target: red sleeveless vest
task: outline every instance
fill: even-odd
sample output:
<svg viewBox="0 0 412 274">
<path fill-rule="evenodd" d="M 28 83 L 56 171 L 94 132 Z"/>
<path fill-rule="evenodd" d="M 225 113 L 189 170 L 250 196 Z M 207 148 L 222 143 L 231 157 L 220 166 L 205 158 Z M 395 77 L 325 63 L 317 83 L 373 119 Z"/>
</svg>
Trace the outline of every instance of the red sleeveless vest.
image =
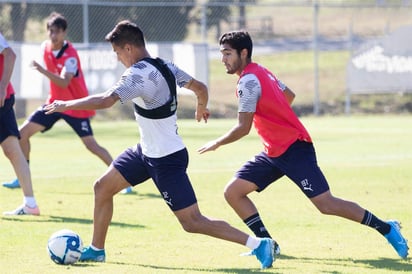
<svg viewBox="0 0 412 274">
<path fill-rule="evenodd" d="M 68 42 L 61 51 L 57 58 L 53 53 L 51 48 L 51 44 L 48 40 L 46 43 L 44 54 L 44 62 L 46 66 L 48 71 L 59 75 L 64 67 L 65 63 L 68 58 L 76 58 L 77 61 L 78 71 L 71 80 L 69 85 L 65 88 L 60 87 L 51 81 L 50 82 L 50 90 L 49 95 L 47 99 L 47 103 L 51 103 L 55 100 L 70 100 L 77 99 L 88 96 L 88 91 L 85 82 L 84 76 L 81 67 L 80 60 L 76 51 L 70 42 Z M 93 110 L 69 110 L 62 113 L 77 118 L 87 118 L 93 116 L 96 112 Z"/>
<path fill-rule="evenodd" d="M 13 87 L 11 83 L 9 83 L 7 87 L 6 96 L 5 98 L 7 99 L 10 98 L 11 95 L 15 93 Z M 4 57 L 1 53 L 0 55 L 0 80 L 3 75 L 4 65 Z"/>
<path fill-rule="evenodd" d="M 257 104 L 256 111 L 254 115 L 254 125 L 258 134 L 262 139 L 265 151 L 270 157 L 275 157 L 279 156 L 285 152 L 291 144 L 298 140 L 312 142 L 311 137 L 287 101 L 285 96 L 279 86 L 277 79 L 270 71 L 256 63 L 249 63 L 244 69 L 240 77 L 250 73 L 255 75 L 259 80 L 261 87 L 261 96 Z"/>
</svg>

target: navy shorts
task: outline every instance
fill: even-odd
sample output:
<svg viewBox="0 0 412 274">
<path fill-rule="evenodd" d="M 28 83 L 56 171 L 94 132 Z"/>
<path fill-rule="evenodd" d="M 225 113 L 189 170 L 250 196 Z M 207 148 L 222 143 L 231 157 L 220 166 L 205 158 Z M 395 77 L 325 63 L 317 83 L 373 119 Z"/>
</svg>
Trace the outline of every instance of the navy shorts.
<svg viewBox="0 0 412 274">
<path fill-rule="evenodd" d="M 285 175 L 293 181 L 303 192 L 308 198 L 312 198 L 329 190 L 329 186 L 327 180 L 318 166 L 314 147 L 312 143 L 301 141 L 297 141 L 289 147 L 287 151 L 278 157 L 270 157 L 265 153 L 262 152 L 249 161 L 236 173 L 236 177 L 250 181 L 257 185 L 259 192 L 263 190 L 269 185 Z"/>
<path fill-rule="evenodd" d="M 195 204 L 197 200 L 192 186 L 186 171 L 188 164 L 188 153 L 186 148 L 161 158 L 153 158 L 147 157 L 142 153 L 141 146 L 139 145 L 127 149 L 113 161 L 113 165 L 131 185 L 135 186 L 142 183 L 151 178 L 165 201 L 172 211 L 176 211 Z"/>
<path fill-rule="evenodd" d="M 15 114 L 13 107 L 15 102 L 14 94 L 11 97 L 5 100 L 4 106 L 0 108 L 0 145 L 7 137 L 11 136 L 15 136 L 20 139 L 20 134 L 19 132 Z"/>
<path fill-rule="evenodd" d="M 52 127 L 58 120 L 62 119 L 71 126 L 71 127 L 76 133 L 80 137 L 84 137 L 94 135 L 91 127 L 89 118 L 78 118 L 72 117 L 62 113 L 57 112 L 50 114 L 45 114 L 43 107 L 39 107 L 36 111 L 32 113 L 28 120 L 35 123 L 40 124 L 46 128 L 41 132 L 45 132 L 52 128 Z"/>
</svg>

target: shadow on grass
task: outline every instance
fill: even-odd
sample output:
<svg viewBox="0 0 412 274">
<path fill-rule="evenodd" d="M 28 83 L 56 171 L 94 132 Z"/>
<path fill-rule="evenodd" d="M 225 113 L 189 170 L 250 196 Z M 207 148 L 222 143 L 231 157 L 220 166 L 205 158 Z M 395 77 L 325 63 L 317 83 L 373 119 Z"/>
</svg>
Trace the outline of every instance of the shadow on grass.
<svg viewBox="0 0 412 274">
<path fill-rule="evenodd" d="M 373 260 L 358 260 L 350 258 L 316 258 L 300 257 L 296 257 L 285 255 L 280 255 L 278 260 L 297 260 L 309 263 L 321 264 L 334 265 L 342 267 L 356 265 L 363 265 L 363 268 L 380 269 L 386 269 L 392 271 L 401 271 L 412 272 L 412 264 L 410 264 L 410 259 L 405 260 L 399 259 L 380 258 Z"/>
<path fill-rule="evenodd" d="M 205 272 L 212 273 L 216 272 L 231 273 L 236 273 L 240 274 L 245 273 L 268 274 L 267 270 L 256 269 L 244 268 L 203 268 L 205 269 L 199 268 L 193 268 L 175 267 L 171 267 L 155 265 L 150 265 L 138 264 L 138 266 L 151 269 L 154 271 L 159 270 L 181 271 L 190 272 L 190 273 L 199 272 Z M 269 273 L 278 273 L 272 271 Z M 270 268 L 270 270 L 275 270 L 272 268 Z"/>
<path fill-rule="evenodd" d="M 385 269 L 389 271 L 397 271 L 412 272 L 412 265 L 408 263 L 411 260 L 406 260 L 382 258 L 374 260 L 354 260 L 350 258 L 337 259 L 329 258 L 328 259 L 322 258 L 296 257 L 286 255 L 282 255 L 277 259 L 282 260 L 296 260 L 304 263 L 317 264 L 324 264 L 329 266 L 334 265 L 338 266 L 339 268 L 352 267 L 357 264 L 363 264 L 359 268 L 364 268 L 365 272 L 362 273 L 368 273 L 367 269 Z M 237 273 L 241 274 L 252 273 L 260 274 L 271 273 L 284 273 L 284 269 L 277 271 L 275 261 L 274 267 L 266 270 L 245 268 L 205 268 L 183 267 L 174 267 L 162 266 L 158 264 L 154 265 L 148 264 L 135 264 L 136 266 L 149 269 L 154 273 L 158 270 L 174 272 L 179 271 L 194 273 L 198 272 L 217 273 Z M 80 262 L 72 266 L 78 268 L 89 267 L 96 267 L 102 263 L 86 262 Z M 129 263 L 115 262 L 106 262 L 106 264 L 119 265 L 130 265 Z M 333 273 L 338 274 L 342 272 L 337 271 L 335 272 L 326 272 L 329 273 Z"/>
<path fill-rule="evenodd" d="M 2 220 L 6 221 L 21 222 L 28 222 L 45 223 L 49 222 L 60 223 L 70 223 L 87 224 L 91 224 L 94 222 L 90 219 L 86 219 L 69 217 L 57 216 L 48 216 L 48 219 L 42 218 L 43 217 L 47 217 L 47 215 L 41 215 L 41 217 L 26 218 L 12 217 L 2 217 Z M 137 224 L 132 224 L 117 222 L 113 222 L 109 225 L 112 226 L 122 227 L 135 228 L 145 228 L 145 226 Z"/>
<path fill-rule="evenodd" d="M 137 188 L 133 188 L 133 191 L 130 193 L 124 194 L 119 192 L 114 196 L 122 196 L 126 197 L 131 196 L 136 196 L 140 198 L 140 200 L 142 200 L 146 198 L 150 199 L 155 198 L 161 198 L 163 199 L 161 195 L 158 193 L 139 193 L 138 190 L 138 186 Z M 61 192 L 53 191 L 53 195 L 65 195 L 69 196 L 88 195 L 94 195 L 90 192 Z"/>
</svg>

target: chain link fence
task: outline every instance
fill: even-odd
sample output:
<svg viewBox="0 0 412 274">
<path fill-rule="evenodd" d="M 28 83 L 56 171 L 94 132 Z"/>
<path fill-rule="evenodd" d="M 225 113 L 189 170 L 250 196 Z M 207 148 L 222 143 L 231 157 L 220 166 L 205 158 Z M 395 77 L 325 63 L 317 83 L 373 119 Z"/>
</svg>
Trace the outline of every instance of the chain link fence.
<svg viewBox="0 0 412 274">
<path fill-rule="evenodd" d="M 322 55 L 332 51 L 342 51 L 348 58 L 353 50 L 366 41 L 383 36 L 400 27 L 412 24 L 412 0 L 365 0 L 361 1 L 349 0 L 345 1 L 335 0 L 298 0 L 292 1 L 272 0 L 213 0 L 125 1 L 103 0 L 28 0 L 22 1 L 0 0 L 0 30 L 10 42 L 22 44 L 40 44 L 46 37 L 46 19 L 51 12 L 56 11 L 63 14 L 69 21 L 67 40 L 86 46 L 91 44 L 104 43 L 104 37 L 119 20 L 128 19 L 138 24 L 143 30 L 148 41 L 155 43 L 181 43 L 204 44 L 208 46 L 209 53 L 202 62 L 207 63 L 218 60 L 217 40 L 221 33 L 235 29 L 247 29 L 252 35 L 255 45 L 254 55 L 270 55 L 293 51 L 306 52 L 311 53 L 301 58 L 310 58 L 311 68 L 301 73 L 297 71 L 283 73 L 283 77 L 291 81 L 296 88 L 297 93 L 302 94 L 302 100 L 296 103 L 311 109 L 315 108 L 315 113 L 332 111 L 344 100 L 345 86 L 345 67 L 338 73 L 328 71 L 328 64 L 319 62 L 318 58 L 322 59 Z M 221 82 L 209 77 L 208 82 L 212 92 L 214 88 L 221 87 Z M 331 77 L 335 78 L 333 84 L 329 82 Z M 235 87 L 231 86 L 230 91 Z"/>
<path fill-rule="evenodd" d="M 144 31 L 148 41 L 183 41 L 193 43 L 215 43 L 221 33 L 233 29 L 245 29 L 254 34 L 255 41 L 263 41 L 287 37 L 314 37 L 314 21 L 318 22 L 318 35 L 325 37 L 347 37 L 351 35 L 365 37 L 377 36 L 403 25 L 412 23 L 412 0 L 369 0 L 357 1 L 321 0 L 317 1 L 305 0 L 296 1 L 244 0 L 186 0 L 152 1 L 76 0 L 28 0 L 22 1 L 0 0 L 0 28 L 4 36 L 11 41 L 24 42 L 41 42 L 46 36 L 45 20 L 53 10 L 62 13 L 69 21 L 68 39 L 76 43 L 91 43 L 102 42 L 106 33 L 110 31 L 119 20 L 128 19 L 137 23 Z M 315 18 L 315 7 L 320 8 Z"/>
</svg>

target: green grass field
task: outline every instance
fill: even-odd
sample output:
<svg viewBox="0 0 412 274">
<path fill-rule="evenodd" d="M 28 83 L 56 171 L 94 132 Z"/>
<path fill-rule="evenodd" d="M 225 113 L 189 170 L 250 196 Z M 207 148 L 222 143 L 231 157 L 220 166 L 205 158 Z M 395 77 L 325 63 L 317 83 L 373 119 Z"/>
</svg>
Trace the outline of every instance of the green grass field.
<svg viewBox="0 0 412 274">
<path fill-rule="evenodd" d="M 281 246 L 282 254 L 274 264 L 273 268 L 262 271 L 255 257 L 240 257 L 239 254 L 247 251 L 246 247 L 200 235 L 189 234 L 183 231 L 173 215 L 163 201 L 150 181 L 135 189 L 137 193 L 130 195 L 116 195 L 115 200 L 115 209 L 106 244 L 107 263 L 78 263 L 72 266 L 58 266 L 50 260 L 46 251 L 47 238 L 54 232 L 63 228 L 71 229 L 79 233 L 86 245 L 90 243 L 92 231 L 93 181 L 107 169 L 100 160 L 89 154 L 68 126 L 59 122 L 51 132 L 32 137 L 31 165 L 35 191 L 42 215 L 38 217 L 26 216 L 0 218 L 0 273 L 222 273 L 406 273 L 412 271 L 411 259 L 401 260 L 383 237 L 371 229 L 340 218 L 321 215 L 289 180 L 283 179 L 273 185 L 263 193 L 252 195 L 266 224 Z M 302 119 L 314 139 L 320 165 L 329 180 L 333 192 L 336 196 L 355 201 L 383 219 L 397 218 L 402 222 L 404 235 L 412 240 L 412 213 L 410 206 L 412 195 L 412 137 L 412 116 L 352 116 L 348 117 L 306 117 Z M 203 155 L 197 155 L 196 148 L 225 132 L 234 124 L 235 120 L 210 120 L 208 124 L 197 123 L 193 120 L 182 120 L 179 124 L 181 133 L 188 147 L 191 159 L 188 171 L 197 192 L 200 207 L 205 215 L 222 219 L 247 232 L 247 228 L 225 202 L 222 194 L 224 186 L 239 166 L 262 149 L 259 139 L 254 133 L 238 142 Z M 134 121 L 93 122 L 96 139 L 115 156 L 125 148 L 138 142 L 137 128 Z M 0 211 L 10 210 L 20 204 L 22 199 L 21 190 L 11 190 L 0 187 Z M 12 167 L 3 155 L 0 159 L 0 182 L 14 178 Z"/>
</svg>

